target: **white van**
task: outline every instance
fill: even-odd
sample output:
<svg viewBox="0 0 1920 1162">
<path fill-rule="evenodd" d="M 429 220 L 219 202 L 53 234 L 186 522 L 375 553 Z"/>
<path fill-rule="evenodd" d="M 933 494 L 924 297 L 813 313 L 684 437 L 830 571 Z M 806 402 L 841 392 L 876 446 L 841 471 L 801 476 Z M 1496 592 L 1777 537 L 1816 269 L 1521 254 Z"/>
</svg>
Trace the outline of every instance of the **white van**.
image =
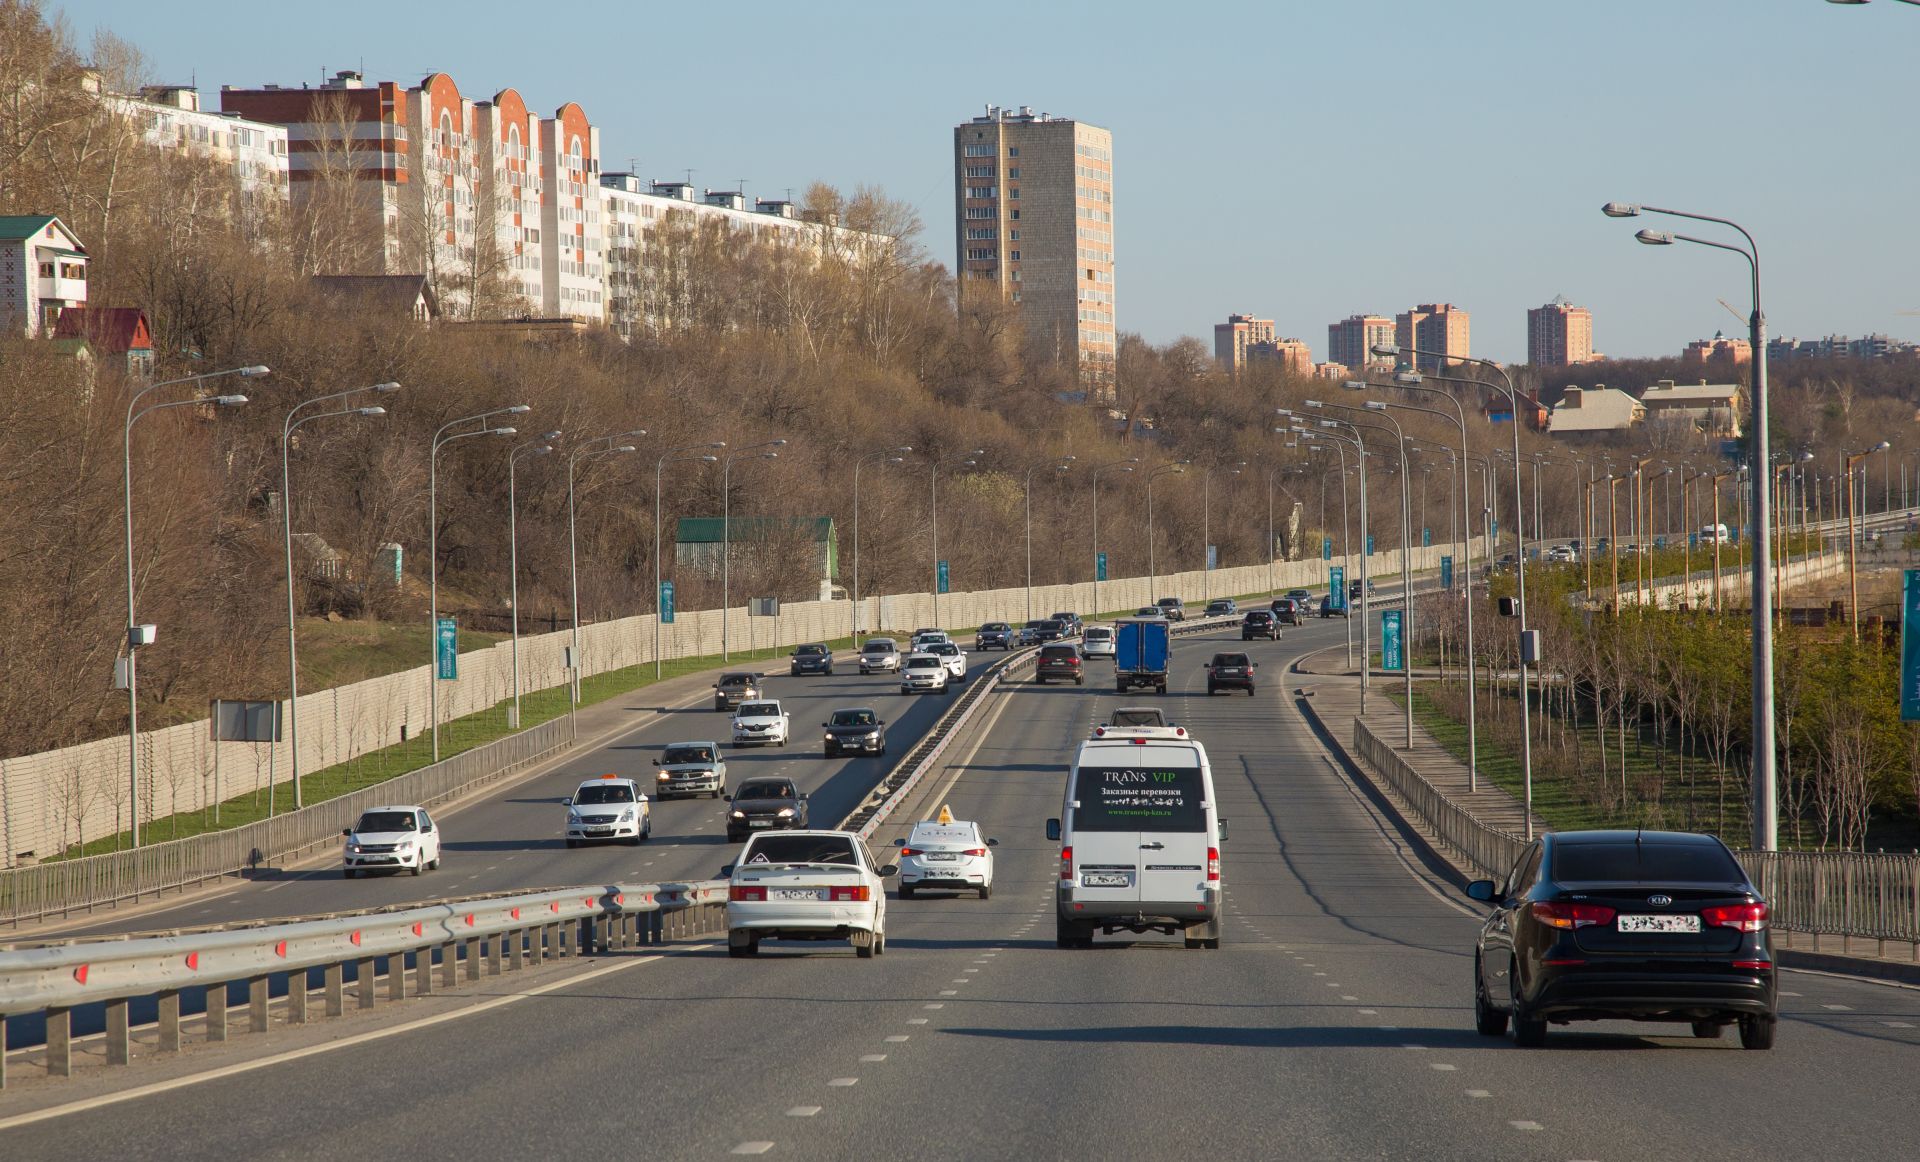
<svg viewBox="0 0 1920 1162">
<path fill-rule="evenodd" d="M 1703 544 L 1717 544 L 1730 542 L 1730 535 L 1728 526 L 1724 524 L 1709 524 L 1701 526 L 1698 536 L 1699 542 Z"/>
<path fill-rule="evenodd" d="M 1187 948 L 1220 947 L 1222 896 L 1220 846 L 1225 839 L 1225 823 L 1219 819 L 1211 770 L 1203 745 L 1190 739 L 1134 737 L 1094 739 L 1081 743 L 1068 773 L 1061 818 L 1048 820 L 1047 837 L 1062 844 L 1056 890 L 1058 948 L 1089 948 L 1096 930 L 1109 935 L 1117 931 L 1183 933 Z"/>
</svg>

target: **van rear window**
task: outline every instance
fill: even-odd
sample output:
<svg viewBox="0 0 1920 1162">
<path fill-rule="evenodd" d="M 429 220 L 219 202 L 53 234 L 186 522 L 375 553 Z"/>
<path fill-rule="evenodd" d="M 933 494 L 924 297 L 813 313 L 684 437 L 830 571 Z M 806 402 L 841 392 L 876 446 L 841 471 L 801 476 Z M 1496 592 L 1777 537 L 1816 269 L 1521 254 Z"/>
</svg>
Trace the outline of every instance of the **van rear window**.
<svg viewBox="0 0 1920 1162">
<path fill-rule="evenodd" d="M 1199 766 L 1156 765 L 1135 767 L 1081 767 L 1077 773 L 1074 796 L 1079 805 L 1073 814 L 1073 828 L 1078 831 L 1102 832 L 1133 831 L 1201 832 L 1205 830 L 1204 787 Z"/>
</svg>

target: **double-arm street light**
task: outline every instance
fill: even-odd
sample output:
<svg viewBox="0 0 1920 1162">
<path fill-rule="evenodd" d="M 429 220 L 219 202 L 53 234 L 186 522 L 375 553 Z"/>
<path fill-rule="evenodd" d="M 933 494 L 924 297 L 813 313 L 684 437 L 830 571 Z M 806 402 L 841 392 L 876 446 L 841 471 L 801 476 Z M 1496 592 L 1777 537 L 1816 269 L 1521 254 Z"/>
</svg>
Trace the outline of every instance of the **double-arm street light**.
<svg viewBox="0 0 1920 1162">
<path fill-rule="evenodd" d="M 1890 446 L 1886 440 L 1862 452 L 1844 454 L 1847 499 L 1848 541 L 1848 563 L 1850 594 L 1849 609 L 1853 641 L 1859 641 L 1858 591 L 1857 576 L 1858 535 L 1856 491 L 1852 482 L 1858 465 L 1875 453 L 1888 450 Z"/>
<path fill-rule="evenodd" d="M 569 452 L 567 473 L 568 523 L 571 621 L 569 679 L 570 701 L 575 706 L 579 704 L 581 675 L 584 662 L 581 648 L 577 556 L 576 495 L 576 468 L 581 461 L 636 452 L 637 445 L 615 443 L 620 440 L 646 436 L 646 429 L 634 430 L 587 439 Z"/>
<path fill-rule="evenodd" d="M 1321 433 L 1295 425 L 1290 430 L 1309 452 L 1324 452 L 1330 448 L 1338 453 L 1341 479 L 1341 508 L 1342 522 L 1341 555 L 1344 562 L 1351 559 L 1351 503 L 1348 486 L 1349 471 L 1345 456 L 1346 441 L 1329 437 L 1323 439 Z M 1343 618 L 1346 624 L 1346 663 L 1350 668 L 1354 663 L 1352 617 Z M 1345 593 L 1333 588 L 1329 571 L 1329 601 L 1338 608 L 1345 608 Z"/>
<path fill-rule="evenodd" d="M 128 402 L 123 430 L 123 506 L 126 565 L 127 623 L 123 646 L 126 652 L 124 675 L 129 707 L 128 750 L 130 841 L 135 848 L 140 845 L 139 808 L 137 681 L 137 649 L 148 642 L 137 622 L 132 492 L 131 435 L 135 422 L 156 411 L 185 406 L 241 406 L 249 401 L 244 394 L 226 394 L 210 397 L 196 397 L 139 407 L 140 401 L 155 390 L 232 376 L 248 379 L 268 375 L 271 369 L 261 364 L 157 382 L 134 393 Z"/>
<path fill-rule="evenodd" d="M 439 718 L 438 710 L 439 624 L 437 598 L 437 457 L 443 446 L 456 440 L 484 436 L 511 436 L 517 434 L 517 428 L 509 426 L 483 427 L 473 431 L 454 432 L 450 430 L 469 423 L 484 424 L 495 416 L 525 414 L 531 410 L 530 405 L 516 404 L 449 421 L 437 428 L 430 443 L 429 470 L 430 487 L 429 502 L 429 577 L 430 601 L 429 644 L 430 651 L 429 686 L 430 729 L 432 761 L 440 761 Z"/>
<path fill-rule="evenodd" d="M 1763 531 L 1754 538 L 1751 584 L 1752 664 L 1752 843 L 1757 850 L 1776 851 L 1778 838 L 1772 639 L 1770 538 L 1764 530 L 1770 529 L 1769 444 L 1769 412 L 1765 322 L 1761 294 L 1761 270 L 1756 241 L 1746 229 L 1726 218 L 1637 204 L 1608 202 L 1601 208 L 1604 215 L 1618 219 L 1647 213 L 1712 223 L 1732 229 L 1744 239 L 1744 246 L 1682 234 L 1642 229 L 1634 236 L 1644 244 L 1665 246 L 1681 241 L 1739 254 L 1748 263 L 1751 281 L 1750 344 L 1752 352 L 1752 422 L 1749 431 L 1750 450 L 1751 528 Z"/>
<path fill-rule="evenodd" d="M 1155 547 L 1155 525 L 1153 505 L 1153 481 L 1161 475 L 1182 474 L 1190 460 L 1156 466 L 1146 474 L 1147 527 L 1149 551 L 1150 579 L 1149 601 L 1157 602 L 1158 598 L 1153 595 L 1158 592 L 1157 573 L 1157 561 Z"/>
<path fill-rule="evenodd" d="M 508 452 L 509 473 L 510 614 L 511 622 L 511 670 L 513 693 L 508 725 L 510 730 L 519 730 L 521 723 L 521 684 L 519 650 L 520 634 L 518 600 L 517 527 L 517 464 L 522 457 L 548 455 L 554 451 L 552 442 L 560 439 L 563 433 L 557 429 L 542 434 L 536 439 L 512 448 Z"/>
<path fill-rule="evenodd" d="M 1229 465 L 1210 465 L 1203 469 L 1203 600 L 1211 602 L 1211 573 L 1214 555 L 1210 535 L 1210 479 L 1213 472 L 1219 470 L 1231 475 L 1240 475 L 1247 462 L 1242 460 Z"/>
<path fill-rule="evenodd" d="M 853 480 L 853 584 L 851 594 L 851 606 L 852 636 L 857 640 L 860 630 L 860 527 L 859 520 L 860 472 L 864 465 L 878 461 L 888 464 L 903 464 L 905 455 L 914 452 L 913 446 L 903 446 L 877 451 L 856 459 Z"/>
<path fill-rule="evenodd" d="M 284 417 L 281 445 L 282 457 L 282 485 L 280 502 L 283 518 L 283 548 L 287 586 L 287 636 L 290 692 L 287 704 L 287 728 L 293 808 L 303 807 L 297 734 L 299 688 L 298 680 L 296 618 L 296 577 L 293 566 L 291 532 L 290 448 L 294 431 L 305 424 L 316 420 L 345 416 L 369 418 L 385 416 L 386 408 L 377 406 L 345 407 L 329 411 L 306 412 L 311 407 L 365 393 L 388 394 L 400 390 L 398 382 L 386 382 L 375 385 L 345 390 L 303 401 L 293 406 Z M 273 813 L 272 790 L 269 794 L 269 816 Z"/>
<path fill-rule="evenodd" d="M 1032 552 L 1033 546 L 1031 520 L 1031 479 L 1034 471 L 1046 466 L 1056 473 L 1068 472 L 1071 464 L 1077 458 L 1067 454 L 1048 464 L 1030 466 L 1025 472 L 1023 482 L 1023 499 L 1026 551 L 1026 616 L 1029 621 L 1034 619 L 1033 607 Z"/>
<path fill-rule="evenodd" d="M 1099 476 L 1103 472 L 1116 469 L 1122 472 L 1134 472 L 1141 459 L 1137 456 L 1108 462 L 1092 467 L 1089 472 L 1091 507 L 1092 561 L 1093 593 L 1089 616 L 1097 616 L 1101 610 L 1098 594 L 1101 577 L 1099 544 L 1098 489 Z"/>
<path fill-rule="evenodd" d="M 943 624 L 940 619 L 940 561 L 938 545 L 938 480 L 943 461 L 929 454 L 930 478 L 930 534 L 931 556 L 931 586 L 933 610 L 932 626 L 938 627 Z M 976 467 L 978 462 L 977 458 L 985 455 L 985 449 L 974 449 L 967 453 L 955 463 L 947 466 L 956 467 Z"/>
<path fill-rule="evenodd" d="M 1367 472 L 1367 454 L 1361 429 L 1345 421 L 1328 419 L 1317 419 L 1318 439 L 1355 447 L 1359 498 L 1358 524 L 1361 535 L 1358 587 L 1360 598 L 1360 640 L 1361 714 L 1365 713 L 1370 686 L 1371 656 L 1370 597 L 1371 593 L 1370 558 L 1366 550 L 1366 540 L 1370 535 Z M 1352 619 L 1351 606 L 1346 594 L 1335 594 L 1349 610 L 1349 623 Z M 1354 544 L 1346 545 L 1348 561 L 1354 559 Z M 1351 434 L 1341 431 L 1343 427 L 1351 430 Z M 1350 579 L 1349 591 L 1355 586 Z"/>
<path fill-rule="evenodd" d="M 723 614 L 722 629 L 723 663 L 730 661 L 729 627 L 730 615 L 730 473 L 732 462 L 742 458 L 773 460 L 779 456 L 777 449 L 787 445 L 788 441 L 782 437 L 758 444 L 747 446 L 720 457 L 723 469 L 723 517 L 722 540 L 723 574 Z"/>
<path fill-rule="evenodd" d="M 713 441 L 668 449 L 656 462 L 655 508 L 655 521 L 653 543 L 653 557 L 655 577 L 654 594 L 654 614 L 652 632 L 652 649 L 656 681 L 662 676 L 661 639 L 661 627 L 663 615 L 662 540 L 662 512 L 663 472 L 666 464 L 678 462 L 711 463 L 718 462 L 718 457 L 705 449 L 725 449 L 726 441 Z"/>
</svg>

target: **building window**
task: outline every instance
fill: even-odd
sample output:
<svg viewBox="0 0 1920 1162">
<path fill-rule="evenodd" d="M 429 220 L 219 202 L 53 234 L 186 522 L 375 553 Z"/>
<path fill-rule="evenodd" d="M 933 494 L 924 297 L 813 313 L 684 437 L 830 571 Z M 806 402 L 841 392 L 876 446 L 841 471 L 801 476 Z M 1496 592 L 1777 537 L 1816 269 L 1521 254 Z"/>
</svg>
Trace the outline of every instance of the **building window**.
<svg viewBox="0 0 1920 1162">
<path fill-rule="evenodd" d="M 1009 199 L 1016 200 L 1020 199 L 1020 189 L 1017 187 L 1013 187 L 1008 192 Z"/>
<path fill-rule="evenodd" d="M 968 186 L 966 190 L 966 197 L 972 199 L 993 199 L 996 191 L 991 187 L 982 187 Z"/>
<path fill-rule="evenodd" d="M 1008 178 L 1016 180 L 1021 177 L 1020 167 L 1011 167 L 1008 171 Z"/>
<path fill-rule="evenodd" d="M 38 277 L 50 279 L 55 277 L 55 263 L 50 262 L 42 262 L 38 264 Z"/>
<path fill-rule="evenodd" d="M 1013 208 L 1010 212 L 1010 216 L 1011 220 L 1020 220 L 1020 210 L 1017 208 Z"/>
<path fill-rule="evenodd" d="M 1015 241 L 1020 240 L 1020 230 L 1014 229 L 1009 231 L 1009 239 Z"/>
<path fill-rule="evenodd" d="M 1010 146 L 1008 150 L 1008 156 L 1011 158 L 1020 156 L 1020 151 L 1018 146 Z"/>
<path fill-rule="evenodd" d="M 966 144 L 963 148 L 963 154 L 967 157 L 990 157 L 994 155 L 992 146 L 984 144 Z"/>
<path fill-rule="evenodd" d="M 1010 253 L 1010 260 L 1015 261 L 1019 261 L 1021 258 L 1021 252 L 1018 250 L 1012 250 Z"/>
</svg>

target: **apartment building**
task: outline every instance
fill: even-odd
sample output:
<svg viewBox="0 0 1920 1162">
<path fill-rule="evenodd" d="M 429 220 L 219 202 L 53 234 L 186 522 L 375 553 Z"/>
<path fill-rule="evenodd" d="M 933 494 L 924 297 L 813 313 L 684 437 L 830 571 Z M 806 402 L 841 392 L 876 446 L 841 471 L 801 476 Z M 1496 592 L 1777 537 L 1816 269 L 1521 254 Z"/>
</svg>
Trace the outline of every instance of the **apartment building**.
<svg viewBox="0 0 1920 1162">
<path fill-rule="evenodd" d="M 101 94 L 104 104 L 133 121 L 147 145 L 211 163 L 230 172 L 236 183 L 238 206 L 244 220 L 260 221 L 286 204 L 289 169 L 289 134 L 286 126 L 251 120 L 234 114 L 202 110 L 199 91 L 193 87 L 160 85 L 143 87 L 138 95 Z"/>
<path fill-rule="evenodd" d="M 1551 302 L 1527 311 L 1528 363 L 1535 367 L 1563 367 L 1591 361 L 1594 357 L 1592 341 L 1592 318 L 1589 309 L 1576 306 L 1561 296 L 1556 296 Z"/>
<path fill-rule="evenodd" d="M 1303 340 L 1296 338 L 1274 338 L 1250 344 L 1247 350 L 1248 362 L 1278 364 L 1286 373 L 1307 376 L 1312 374 L 1313 360 L 1310 345 Z"/>
<path fill-rule="evenodd" d="M 1398 314 L 1395 319 L 1395 344 L 1402 349 L 1411 348 L 1434 353 L 1410 359 L 1420 371 L 1440 371 L 1446 366 L 1446 361 L 1437 356 L 1460 358 L 1470 357 L 1470 320 L 1467 312 L 1449 303 L 1428 303 Z"/>
<path fill-rule="evenodd" d="M 962 302 L 983 294 L 1016 304 L 1030 350 L 1040 358 L 1076 368 L 1096 399 L 1109 396 L 1116 353 L 1112 134 L 1104 128 L 1050 114 L 988 105 L 984 114 L 953 128 L 956 265 Z"/>
<path fill-rule="evenodd" d="M 1391 346 L 1397 343 L 1394 318 L 1382 315 L 1356 314 L 1328 326 L 1328 361 L 1356 370 L 1374 366 L 1392 367 L 1394 360 L 1391 356 L 1377 356 L 1372 353 L 1374 346 Z"/>
<path fill-rule="evenodd" d="M 1214 349 L 1216 361 L 1221 368 L 1233 374 L 1238 374 L 1248 360 L 1248 347 L 1258 343 L 1270 343 L 1276 338 L 1275 321 L 1242 314 L 1230 314 L 1226 322 L 1214 325 Z"/>
<path fill-rule="evenodd" d="M 1729 367 L 1736 367 L 1752 362 L 1751 342 L 1743 338 L 1729 338 L 1719 331 L 1712 338 L 1693 341 L 1681 352 L 1682 365 L 1690 369 L 1706 369 L 1711 365 Z"/>
</svg>

